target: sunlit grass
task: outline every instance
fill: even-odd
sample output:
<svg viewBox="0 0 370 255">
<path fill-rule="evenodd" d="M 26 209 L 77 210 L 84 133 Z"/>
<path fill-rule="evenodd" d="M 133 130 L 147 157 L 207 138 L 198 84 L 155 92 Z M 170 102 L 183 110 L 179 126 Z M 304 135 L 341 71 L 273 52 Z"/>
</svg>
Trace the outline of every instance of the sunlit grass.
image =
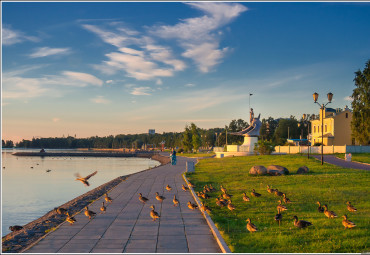
<svg viewBox="0 0 370 255">
<path fill-rule="evenodd" d="M 330 252 L 353 252 L 358 253 L 369 249 L 370 203 L 369 187 L 370 182 L 369 171 L 346 169 L 327 164 L 322 165 L 319 161 L 296 155 L 276 155 L 274 156 L 256 156 L 213 159 L 203 159 L 196 167 L 195 173 L 188 173 L 187 177 L 196 185 L 196 191 L 202 191 L 204 184 L 212 184 L 219 191 L 211 193 L 211 198 L 206 201 L 213 211 L 211 216 L 233 252 L 257 252 L 272 253 L 295 252 L 311 253 Z M 265 191 L 267 184 L 286 193 L 292 203 L 287 205 L 288 211 L 283 212 L 283 220 L 280 227 L 274 220 L 279 198 Z M 290 174 L 285 176 L 249 176 L 249 170 L 254 165 L 262 165 L 267 166 L 273 164 L 284 166 L 290 170 Z M 232 202 L 236 207 L 235 212 L 230 212 L 226 207 L 220 208 L 215 203 L 215 197 L 222 193 L 219 189 L 221 184 L 233 195 Z M 317 211 L 316 200 L 326 205 L 339 216 L 335 219 L 328 220 L 324 214 Z M 294 227 L 292 218 L 295 214 L 300 219 L 312 222 L 313 226 L 306 229 L 298 229 Z M 345 230 L 341 223 L 343 214 L 347 214 L 348 219 L 356 223 L 357 227 L 350 230 Z M 259 232 L 249 233 L 246 229 L 246 218 L 251 218 L 253 223 L 258 227 Z M 297 169 L 304 165 L 309 166 L 310 174 L 302 175 L 296 175 Z M 350 201 L 359 210 L 353 214 L 346 209 L 346 201 Z M 254 198 L 249 194 L 253 188 L 263 195 L 259 198 Z M 252 201 L 246 203 L 242 199 L 242 192 L 246 192 Z"/>
<path fill-rule="evenodd" d="M 215 153 L 214 152 L 204 153 L 198 153 L 194 152 L 196 153 L 180 153 L 176 154 L 179 156 L 188 157 L 211 157 L 215 155 Z"/>
</svg>

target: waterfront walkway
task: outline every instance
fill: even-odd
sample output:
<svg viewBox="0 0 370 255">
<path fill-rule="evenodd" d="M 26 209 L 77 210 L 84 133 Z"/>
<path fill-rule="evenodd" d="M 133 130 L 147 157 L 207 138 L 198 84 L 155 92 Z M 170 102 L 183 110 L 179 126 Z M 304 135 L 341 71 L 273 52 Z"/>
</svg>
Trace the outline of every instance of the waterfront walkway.
<svg viewBox="0 0 370 255">
<path fill-rule="evenodd" d="M 173 166 L 170 164 L 132 175 L 113 189 L 109 195 L 114 201 L 107 205 L 106 213 L 99 214 L 101 205 L 105 198 L 99 199 L 89 206 L 90 210 L 98 213 L 96 217 L 90 220 L 84 215 L 84 210 L 75 216 L 77 221 L 73 226 L 65 222 L 56 230 L 25 252 L 30 253 L 221 253 L 220 249 L 200 211 L 196 210 L 192 211 L 187 206 L 187 201 L 195 201 L 189 192 L 184 192 L 181 188 L 185 183 L 181 175 L 185 170 L 185 161 L 196 161 L 188 158 L 178 157 L 177 165 Z M 155 210 L 162 216 L 156 221 L 152 221 L 150 214 L 150 205 L 155 205 Z M 155 191 L 167 198 L 161 203 L 155 199 Z M 138 198 L 139 192 L 150 200 L 145 204 L 141 203 Z M 175 194 L 181 205 L 175 208 L 172 201 Z M 173 188 L 170 192 L 164 188 L 167 184 Z"/>
<path fill-rule="evenodd" d="M 357 169 L 366 170 L 370 170 L 370 165 L 356 162 L 346 161 L 343 159 L 338 158 L 332 155 L 324 155 L 324 162 L 342 167 L 347 168 Z M 319 160 L 321 160 L 321 155 L 311 155 L 314 157 Z"/>
</svg>

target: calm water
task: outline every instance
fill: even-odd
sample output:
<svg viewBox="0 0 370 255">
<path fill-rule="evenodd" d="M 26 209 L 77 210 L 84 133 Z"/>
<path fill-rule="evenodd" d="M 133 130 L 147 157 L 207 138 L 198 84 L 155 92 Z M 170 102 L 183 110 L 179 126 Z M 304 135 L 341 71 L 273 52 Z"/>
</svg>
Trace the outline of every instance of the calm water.
<svg viewBox="0 0 370 255">
<path fill-rule="evenodd" d="M 133 173 L 159 165 L 160 163 L 151 159 L 139 158 L 97 158 L 69 157 L 65 158 L 57 157 L 18 157 L 11 155 L 17 150 L 2 150 L 2 237 L 10 232 L 7 228 L 12 225 L 23 225 L 32 221 L 42 216 L 52 209 L 117 177 Z M 84 177 L 97 170 L 99 172 L 89 180 L 90 186 L 86 187 L 80 182 L 75 180 L 75 172 Z M 50 168 L 51 172 L 45 172 Z"/>
</svg>

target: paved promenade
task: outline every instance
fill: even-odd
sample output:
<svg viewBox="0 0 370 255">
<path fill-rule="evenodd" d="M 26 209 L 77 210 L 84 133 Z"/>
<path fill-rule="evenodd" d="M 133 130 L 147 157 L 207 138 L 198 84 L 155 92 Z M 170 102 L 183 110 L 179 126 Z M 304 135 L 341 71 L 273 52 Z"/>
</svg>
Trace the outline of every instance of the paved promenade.
<svg viewBox="0 0 370 255">
<path fill-rule="evenodd" d="M 324 155 L 324 162 L 342 167 L 347 168 L 357 169 L 366 170 L 370 170 L 370 165 L 354 162 L 349 162 L 342 159 L 336 157 L 332 155 Z M 311 155 L 314 157 L 319 160 L 321 160 L 321 155 Z"/>
<path fill-rule="evenodd" d="M 220 249 L 200 211 L 196 210 L 192 211 L 187 206 L 187 201 L 194 201 L 190 193 L 182 191 L 181 186 L 185 183 L 181 175 L 185 170 L 185 162 L 195 160 L 186 158 L 178 157 L 177 166 L 169 164 L 147 171 L 133 175 L 113 189 L 109 195 L 114 201 L 107 205 L 107 212 L 100 215 L 100 208 L 104 198 L 99 199 L 89 206 L 90 210 L 98 213 L 96 217 L 90 220 L 84 215 L 84 210 L 75 216 L 77 221 L 73 226 L 65 222 L 55 231 L 51 233 L 30 249 L 25 252 L 30 253 L 190 253 L 221 253 Z M 155 205 L 155 210 L 162 216 L 156 221 L 152 221 L 150 214 L 150 205 Z M 161 203 L 155 199 L 155 191 L 167 198 Z M 139 192 L 150 200 L 145 204 L 141 203 L 138 198 Z M 180 203 L 180 207 L 174 207 L 172 200 L 175 193 Z M 173 188 L 170 192 L 164 188 L 167 184 Z"/>
</svg>

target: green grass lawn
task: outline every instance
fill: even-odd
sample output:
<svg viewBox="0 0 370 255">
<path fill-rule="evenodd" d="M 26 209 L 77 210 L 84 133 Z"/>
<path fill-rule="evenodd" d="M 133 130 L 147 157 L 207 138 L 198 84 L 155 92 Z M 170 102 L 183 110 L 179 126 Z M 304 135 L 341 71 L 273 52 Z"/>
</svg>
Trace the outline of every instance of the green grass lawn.
<svg viewBox="0 0 370 255">
<path fill-rule="evenodd" d="M 213 152 L 209 152 L 211 153 L 177 153 L 177 156 L 190 157 L 210 157 L 215 155 L 215 153 Z"/>
<path fill-rule="evenodd" d="M 206 202 L 212 210 L 211 216 L 227 243 L 233 252 L 242 253 L 335 253 L 343 252 L 348 253 L 359 253 L 370 250 L 369 244 L 370 210 L 370 171 L 346 169 L 327 164 L 322 165 L 319 161 L 296 155 L 271 155 L 269 156 L 253 156 L 216 159 L 202 159 L 197 166 L 195 173 L 187 173 L 187 177 L 196 185 L 195 191 L 201 191 L 204 184 L 211 184 L 217 189 Z M 267 184 L 286 193 L 292 203 L 287 205 L 288 211 L 283 212 L 283 220 L 280 228 L 274 219 L 278 199 L 281 198 L 267 192 L 266 188 Z M 267 166 L 274 164 L 284 166 L 289 169 L 290 174 L 285 176 L 249 176 L 249 169 L 254 165 L 262 165 Z M 215 203 L 215 199 L 221 192 L 219 188 L 221 184 L 233 195 L 232 202 L 236 207 L 235 212 L 230 212 L 226 207 L 220 208 Z M 334 211 L 339 217 L 330 220 L 322 213 L 318 213 L 316 201 L 327 204 L 330 210 Z M 313 226 L 303 229 L 296 228 L 292 223 L 294 214 L 300 219 L 312 222 Z M 344 229 L 341 216 L 345 214 L 358 226 L 353 229 Z M 249 217 L 260 231 L 250 234 L 246 229 L 246 221 Z M 299 166 L 307 165 L 311 172 L 305 175 L 297 175 L 296 172 Z M 350 201 L 359 211 L 353 213 L 346 210 L 346 201 Z M 251 202 L 242 202 L 242 192 L 246 192 L 250 198 Z M 253 188 L 263 196 L 257 198 L 252 197 L 250 193 Z"/>
<path fill-rule="evenodd" d="M 361 163 L 366 163 L 370 164 L 370 153 L 352 153 L 352 161 L 363 162 Z M 344 153 L 338 154 L 340 153 L 334 155 L 336 156 L 336 157 L 344 159 L 345 158 L 345 154 Z"/>
</svg>

